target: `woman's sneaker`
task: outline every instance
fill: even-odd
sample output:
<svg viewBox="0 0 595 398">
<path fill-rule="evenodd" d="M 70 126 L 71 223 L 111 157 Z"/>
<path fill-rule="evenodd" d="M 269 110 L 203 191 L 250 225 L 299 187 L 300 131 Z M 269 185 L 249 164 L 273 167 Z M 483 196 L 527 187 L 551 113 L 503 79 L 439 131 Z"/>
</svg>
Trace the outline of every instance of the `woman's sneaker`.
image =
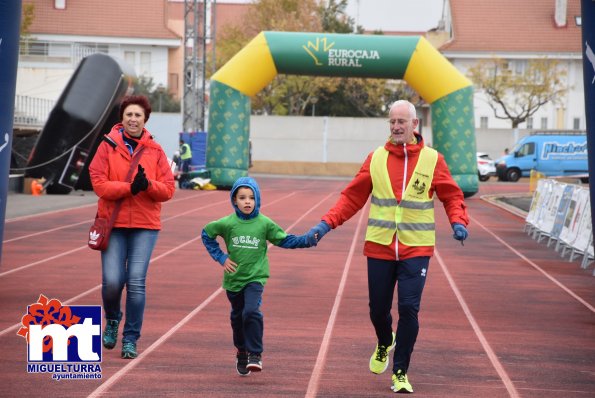
<svg viewBox="0 0 595 398">
<path fill-rule="evenodd" d="M 250 352 L 248 356 L 248 360 L 247 369 L 250 371 L 258 372 L 262 370 L 262 365 L 261 354 L 251 353 Z"/>
<path fill-rule="evenodd" d="M 105 329 L 102 338 L 103 346 L 107 349 L 113 349 L 117 342 L 118 329 L 119 325 L 119 320 L 107 320 Z"/>
<path fill-rule="evenodd" d="M 126 359 L 133 359 L 137 357 L 138 356 L 136 348 L 136 343 L 128 342 L 124 342 L 122 347 L 121 358 Z"/>
<path fill-rule="evenodd" d="M 249 371 L 247 367 L 249 359 L 248 353 L 245 351 L 238 351 L 236 355 L 236 367 L 237 371 L 240 376 L 246 376 L 250 374 L 251 372 Z"/>
</svg>

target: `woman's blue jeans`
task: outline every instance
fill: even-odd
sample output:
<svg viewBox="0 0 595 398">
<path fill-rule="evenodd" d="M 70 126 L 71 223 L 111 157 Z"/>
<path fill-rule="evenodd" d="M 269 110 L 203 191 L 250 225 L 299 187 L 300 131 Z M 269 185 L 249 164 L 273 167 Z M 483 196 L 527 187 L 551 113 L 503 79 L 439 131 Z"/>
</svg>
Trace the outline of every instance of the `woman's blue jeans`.
<svg viewBox="0 0 595 398">
<path fill-rule="evenodd" d="M 111 234 L 108 248 L 101 253 L 102 265 L 102 295 L 105 314 L 107 320 L 121 320 L 122 316 L 121 307 L 121 299 L 123 290 L 126 285 L 126 314 L 122 341 L 134 343 L 139 339 L 144 315 L 146 279 L 150 258 L 158 236 L 159 230 L 128 228 L 114 228 Z"/>
</svg>

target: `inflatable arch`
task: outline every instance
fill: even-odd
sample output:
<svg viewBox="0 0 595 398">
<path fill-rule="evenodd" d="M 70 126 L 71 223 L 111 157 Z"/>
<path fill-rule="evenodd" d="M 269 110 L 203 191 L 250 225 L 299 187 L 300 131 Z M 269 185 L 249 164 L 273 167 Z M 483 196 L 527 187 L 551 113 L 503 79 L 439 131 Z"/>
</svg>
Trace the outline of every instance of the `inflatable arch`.
<svg viewBox="0 0 595 398">
<path fill-rule="evenodd" d="M 247 175 L 248 164 L 250 113 L 251 115 L 250 97 L 256 94 L 272 81 L 278 73 L 301 75 L 403 79 L 431 106 L 432 118 L 433 146 L 445 156 L 454 178 L 468 197 L 478 191 L 473 105 L 473 88 L 471 82 L 441 55 L 423 36 L 348 35 L 340 34 L 281 32 L 262 32 L 212 76 L 210 85 L 209 130 L 207 149 L 207 167 L 211 172 L 212 183 L 221 187 L 231 187 L 237 178 Z"/>
</svg>

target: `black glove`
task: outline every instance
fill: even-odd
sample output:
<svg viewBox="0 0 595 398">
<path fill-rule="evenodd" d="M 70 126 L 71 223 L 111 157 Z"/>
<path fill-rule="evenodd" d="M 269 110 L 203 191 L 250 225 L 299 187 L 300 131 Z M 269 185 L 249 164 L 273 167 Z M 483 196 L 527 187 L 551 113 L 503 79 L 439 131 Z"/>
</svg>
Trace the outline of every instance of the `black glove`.
<svg viewBox="0 0 595 398">
<path fill-rule="evenodd" d="M 139 163 L 138 167 L 138 171 L 132 183 L 131 184 L 131 191 L 132 195 L 136 195 L 137 194 L 141 191 L 145 191 L 148 187 L 149 183 L 144 172 L 143 168 Z"/>
</svg>

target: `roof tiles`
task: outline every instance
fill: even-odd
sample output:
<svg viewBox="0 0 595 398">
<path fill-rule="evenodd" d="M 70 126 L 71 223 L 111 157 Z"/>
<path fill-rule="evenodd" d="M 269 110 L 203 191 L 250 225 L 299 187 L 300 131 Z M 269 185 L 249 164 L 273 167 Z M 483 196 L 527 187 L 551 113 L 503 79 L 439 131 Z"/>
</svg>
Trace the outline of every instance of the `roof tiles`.
<svg viewBox="0 0 595 398">
<path fill-rule="evenodd" d="M 441 47 L 440 51 L 455 52 L 486 52 L 577 53 L 581 53 L 581 27 L 576 25 L 575 16 L 581 16 L 580 0 L 567 0 L 567 26 L 557 28 L 554 17 L 556 0 L 500 0 L 496 1 L 482 0 L 450 0 L 453 29 L 453 39 Z"/>
</svg>

